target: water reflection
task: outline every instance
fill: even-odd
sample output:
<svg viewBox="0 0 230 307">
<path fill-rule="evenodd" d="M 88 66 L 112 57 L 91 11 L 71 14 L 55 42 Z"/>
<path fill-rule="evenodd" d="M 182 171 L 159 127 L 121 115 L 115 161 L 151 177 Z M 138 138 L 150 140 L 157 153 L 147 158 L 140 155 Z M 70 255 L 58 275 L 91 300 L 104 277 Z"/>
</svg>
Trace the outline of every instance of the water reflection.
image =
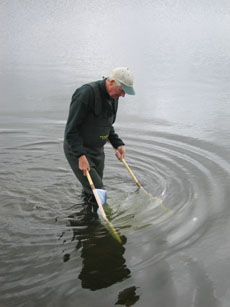
<svg viewBox="0 0 230 307">
<path fill-rule="evenodd" d="M 81 251 L 82 265 L 82 269 L 78 277 L 81 281 L 82 288 L 93 290 L 96 290 L 108 287 L 114 284 L 130 277 L 130 271 L 126 265 L 126 261 L 123 255 L 125 251 L 124 245 L 126 242 L 126 238 L 122 236 L 122 245 L 116 241 L 105 228 L 98 217 L 97 214 L 93 213 L 89 205 L 83 205 L 84 209 L 69 216 L 69 221 L 71 228 L 72 226 L 73 234 L 72 241 L 77 241 L 76 249 Z M 64 261 L 68 261 L 70 258 L 70 254 L 64 254 Z"/>
<path fill-rule="evenodd" d="M 184 270 L 184 277 L 186 272 L 189 277 L 189 283 L 187 283 L 187 287 L 183 285 L 184 292 L 181 298 L 182 306 L 185 302 L 190 300 L 194 306 L 201 307 L 206 306 L 211 307 L 215 307 L 220 306 L 220 301 L 216 297 L 215 292 L 215 288 L 212 281 L 208 275 L 205 269 L 201 263 L 195 259 L 194 259 L 187 255 L 183 255 L 181 258 L 184 267 L 183 272 Z"/>
<path fill-rule="evenodd" d="M 120 305 L 131 306 L 133 305 L 139 300 L 140 296 L 136 294 L 137 287 L 133 286 L 128 288 L 127 288 L 120 292 L 119 293 L 117 303 L 116 301 L 115 305 Z"/>
<path fill-rule="evenodd" d="M 178 296 L 178 291 L 171 266 L 167 259 L 167 254 L 169 250 L 169 246 L 166 233 L 159 226 L 151 225 L 151 231 L 146 229 L 136 232 L 133 239 L 136 243 L 136 247 L 142 251 L 134 256 L 133 256 L 132 274 L 132 278 L 136 285 L 141 288 L 141 306 L 179 307 L 177 298 Z"/>
</svg>

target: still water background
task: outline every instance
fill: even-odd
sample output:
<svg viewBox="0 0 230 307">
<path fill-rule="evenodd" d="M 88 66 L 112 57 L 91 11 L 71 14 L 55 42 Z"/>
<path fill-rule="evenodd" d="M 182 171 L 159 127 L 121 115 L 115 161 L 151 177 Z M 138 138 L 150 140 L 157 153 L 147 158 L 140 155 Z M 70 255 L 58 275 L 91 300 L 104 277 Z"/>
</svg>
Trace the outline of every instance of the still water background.
<svg viewBox="0 0 230 307">
<path fill-rule="evenodd" d="M 122 305 L 183 307 L 194 306 L 229 306 L 230 296 L 230 221 L 229 157 L 230 151 L 230 85 L 230 4 L 228 0 L 140 1 L 54 1 L 0 0 L 0 89 L 1 93 L 0 138 L 0 180 L 1 188 L 0 227 L 1 231 L 0 268 L 0 306 L 85 306 L 89 307 Z M 105 188 L 108 192 L 109 218 L 123 238 L 123 246 L 116 243 L 98 219 L 82 211 L 81 188 L 65 159 L 62 147 L 64 129 L 72 93 L 82 84 L 108 75 L 112 68 L 117 66 L 127 66 L 134 72 L 136 96 L 121 98 L 115 128 L 126 144 L 126 160 L 140 182 L 152 195 L 161 199 L 167 211 L 161 206 L 159 200 L 153 200 L 138 190 L 123 165 L 116 159 L 110 146 L 106 144 Z"/>
</svg>

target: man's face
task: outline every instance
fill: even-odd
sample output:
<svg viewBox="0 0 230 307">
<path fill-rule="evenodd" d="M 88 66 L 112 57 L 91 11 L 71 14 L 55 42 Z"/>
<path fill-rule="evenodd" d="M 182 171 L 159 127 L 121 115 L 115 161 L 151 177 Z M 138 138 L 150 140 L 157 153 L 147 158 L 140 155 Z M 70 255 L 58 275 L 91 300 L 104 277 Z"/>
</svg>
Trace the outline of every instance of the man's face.
<svg viewBox="0 0 230 307">
<path fill-rule="evenodd" d="M 125 92 L 123 90 L 121 86 L 118 86 L 116 85 L 114 80 L 110 80 L 112 81 L 109 81 L 108 92 L 109 96 L 114 99 L 118 99 L 119 97 L 123 97 L 125 96 Z"/>
</svg>

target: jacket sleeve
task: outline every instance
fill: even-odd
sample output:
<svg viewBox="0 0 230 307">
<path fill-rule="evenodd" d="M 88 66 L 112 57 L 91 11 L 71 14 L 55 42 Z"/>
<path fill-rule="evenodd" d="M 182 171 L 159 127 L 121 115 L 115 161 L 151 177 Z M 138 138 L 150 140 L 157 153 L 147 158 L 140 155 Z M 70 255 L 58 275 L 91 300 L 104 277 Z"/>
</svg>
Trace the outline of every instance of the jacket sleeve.
<svg viewBox="0 0 230 307">
<path fill-rule="evenodd" d="M 83 141 L 80 135 L 79 130 L 81 125 L 84 121 L 88 113 L 90 106 L 90 102 L 92 99 L 92 92 L 89 86 L 83 86 L 76 90 L 72 97 L 72 100 L 70 105 L 69 114 L 65 130 L 65 140 L 68 144 L 72 153 L 78 157 L 83 156 L 86 152 L 83 145 Z"/>
<path fill-rule="evenodd" d="M 116 148 L 122 145 L 125 145 L 121 139 L 119 138 L 118 134 L 116 134 L 113 126 L 112 125 L 109 136 L 108 138 L 114 148 Z"/>
</svg>

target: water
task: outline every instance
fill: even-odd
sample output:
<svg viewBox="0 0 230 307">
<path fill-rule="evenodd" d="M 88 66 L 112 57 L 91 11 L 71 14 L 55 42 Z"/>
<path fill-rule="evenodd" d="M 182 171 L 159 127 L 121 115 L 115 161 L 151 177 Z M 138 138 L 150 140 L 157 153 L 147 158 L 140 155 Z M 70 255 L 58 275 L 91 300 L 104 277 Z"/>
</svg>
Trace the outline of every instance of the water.
<svg viewBox="0 0 230 307">
<path fill-rule="evenodd" d="M 0 273 L 1 286 L 0 306 L 112 306 L 119 304 L 125 306 L 202 306 L 229 306 L 230 292 L 229 196 L 230 168 L 229 108 L 230 46 L 229 32 L 230 20 L 230 6 L 228 1 L 146 1 L 110 2 L 102 1 L 2 1 L 0 2 L 1 48 L 0 81 L 1 101 L 0 130 L 0 173 L 1 193 L 0 226 L 1 230 Z M 123 164 L 116 159 L 110 145 L 106 145 L 105 187 L 108 193 L 109 219 L 120 233 L 123 243 L 116 242 L 100 220 L 90 215 L 81 203 L 81 189 L 65 159 L 62 148 L 64 127 L 72 94 L 77 87 L 85 82 L 99 79 L 114 67 L 126 64 L 134 73 L 137 96 L 121 98 L 115 128 L 126 144 L 126 160 L 139 181 L 156 199 L 152 199 L 136 186 Z"/>
</svg>

